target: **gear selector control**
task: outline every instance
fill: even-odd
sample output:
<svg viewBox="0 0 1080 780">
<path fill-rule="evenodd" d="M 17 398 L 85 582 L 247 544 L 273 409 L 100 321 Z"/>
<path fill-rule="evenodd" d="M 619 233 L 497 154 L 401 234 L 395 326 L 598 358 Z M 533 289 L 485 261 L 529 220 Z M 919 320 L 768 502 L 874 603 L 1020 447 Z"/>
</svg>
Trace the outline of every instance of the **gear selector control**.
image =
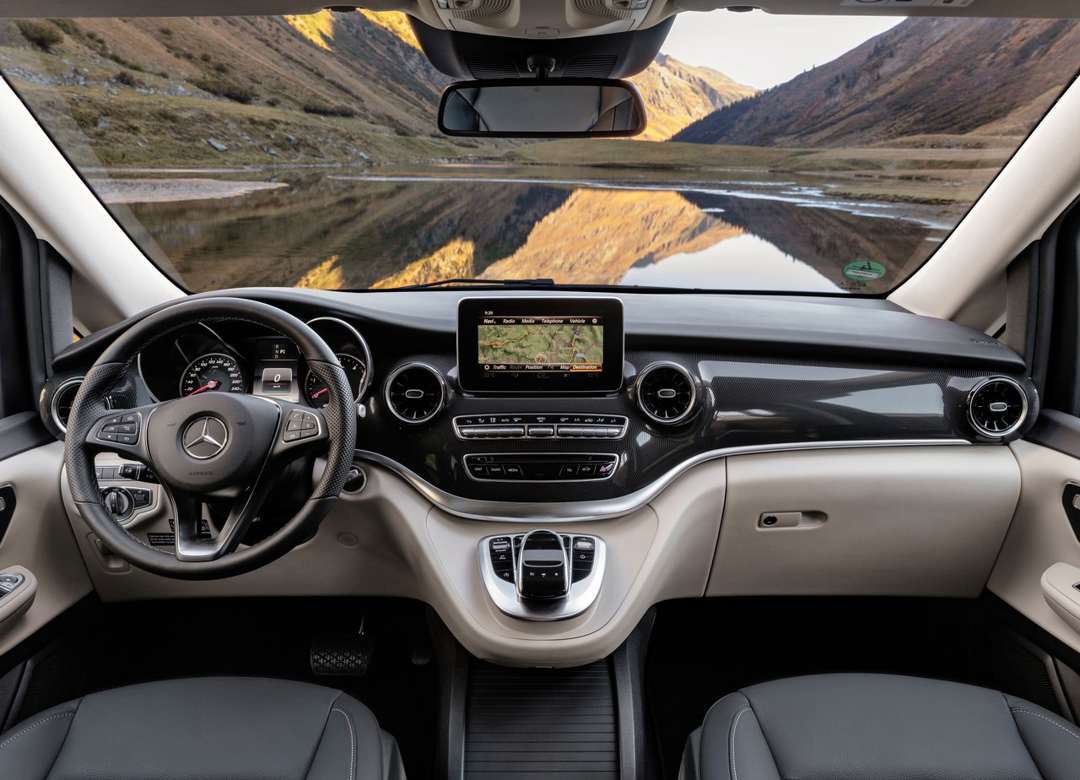
<svg viewBox="0 0 1080 780">
<path fill-rule="evenodd" d="M 489 596 L 500 610 L 511 616 L 528 620 L 550 621 L 568 619 L 584 613 L 596 600 L 603 584 L 606 546 L 600 537 L 559 533 L 544 528 L 521 534 L 487 537 L 480 541 L 479 552 L 481 575 Z"/>
</svg>

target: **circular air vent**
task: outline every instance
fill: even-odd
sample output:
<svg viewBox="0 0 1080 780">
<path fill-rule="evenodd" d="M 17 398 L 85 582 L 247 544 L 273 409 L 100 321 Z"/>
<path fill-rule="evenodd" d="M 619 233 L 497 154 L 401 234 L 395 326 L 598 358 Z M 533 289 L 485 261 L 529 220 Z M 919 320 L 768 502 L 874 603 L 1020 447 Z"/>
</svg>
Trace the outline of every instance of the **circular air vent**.
<svg viewBox="0 0 1080 780">
<path fill-rule="evenodd" d="M 1002 438 L 1016 431 L 1022 424 L 1026 418 L 1028 410 L 1028 398 L 1023 388 L 1014 380 L 1003 377 L 994 377 L 982 381 L 971 391 L 968 401 L 968 416 L 971 423 L 978 433 L 984 436 L 997 439 Z"/>
<path fill-rule="evenodd" d="M 639 377 L 637 385 L 637 401 L 640 408 L 649 418 L 658 423 L 668 425 L 679 423 L 688 417 L 693 410 L 696 397 L 696 386 L 690 374 L 681 366 L 671 363 L 658 363 L 646 368 Z"/>
<path fill-rule="evenodd" d="M 429 365 L 418 363 L 411 363 L 397 369 L 388 378 L 385 391 L 385 400 L 391 412 L 401 421 L 410 424 L 418 424 L 428 421 L 440 411 L 445 400 L 445 384 L 440 373 Z"/>
<path fill-rule="evenodd" d="M 51 403 L 51 414 L 54 422 L 62 432 L 66 432 L 68 420 L 73 402 L 83 381 L 83 376 L 66 380 L 54 392 Z"/>
</svg>

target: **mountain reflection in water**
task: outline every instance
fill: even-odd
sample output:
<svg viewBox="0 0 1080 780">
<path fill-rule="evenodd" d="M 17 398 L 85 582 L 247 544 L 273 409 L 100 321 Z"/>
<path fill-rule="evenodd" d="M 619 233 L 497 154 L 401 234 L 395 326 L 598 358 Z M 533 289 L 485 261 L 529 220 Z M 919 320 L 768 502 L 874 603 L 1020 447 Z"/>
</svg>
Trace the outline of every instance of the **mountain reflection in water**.
<svg viewBox="0 0 1080 780">
<path fill-rule="evenodd" d="M 748 182 L 742 191 L 727 183 L 675 186 L 656 183 L 605 185 L 590 182 L 412 177 L 352 177 L 309 174 L 295 177 L 285 186 L 226 199 L 131 203 L 127 206 L 192 291 L 268 285 L 335 289 L 402 286 L 453 277 L 516 278 L 545 277 L 566 284 L 629 284 L 717 289 L 875 293 L 893 288 L 928 256 L 944 232 L 891 205 L 838 203 L 821 194 L 800 196 L 807 188 L 767 186 L 768 182 Z M 881 279 L 851 280 L 843 268 L 858 261 L 873 261 L 885 269 Z"/>
</svg>

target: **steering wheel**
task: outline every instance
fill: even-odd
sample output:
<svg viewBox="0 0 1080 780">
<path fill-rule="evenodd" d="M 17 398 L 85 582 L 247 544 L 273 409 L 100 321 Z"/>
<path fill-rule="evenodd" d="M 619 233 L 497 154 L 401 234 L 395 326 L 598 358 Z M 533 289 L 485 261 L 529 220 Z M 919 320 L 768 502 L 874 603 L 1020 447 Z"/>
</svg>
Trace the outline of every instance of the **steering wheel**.
<svg viewBox="0 0 1080 780">
<path fill-rule="evenodd" d="M 117 338 L 88 371 L 70 410 L 66 439 L 65 460 L 71 494 L 86 523 L 110 550 L 136 567 L 167 577 L 182 579 L 214 579 L 238 575 L 271 562 L 309 538 L 332 507 L 345 484 L 355 448 L 356 420 L 353 395 L 346 375 L 330 347 L 302 321 L 270 305 L 237 298 L 203 298 L 182 302 L 145 317 Z M 314 375 L 329 389 L 329 402 L 322 409 L 245 394 L 210 392 L 130 409 L 109 410 L 106 395 L 123 379 L 140 352 L 152 347 L 170 334 L 194 322 L 211 322 L 242 321 L 264 326 L 294 341 Z M 93 458 L 100 450 L 113 452 L 148 466 L 173 496 L 175 511 L 175 554 L 149 546 L 124 529 L 104 507 Z M 316 486 L 298 513 L 271 536 L 241 549 L 242 539 L 287 465 L 302 456 L 325 453 L 326 465 Z M 231 509 L 215 538 L 199 533 L 203 503 L 230 503 Z"/>
</svg>

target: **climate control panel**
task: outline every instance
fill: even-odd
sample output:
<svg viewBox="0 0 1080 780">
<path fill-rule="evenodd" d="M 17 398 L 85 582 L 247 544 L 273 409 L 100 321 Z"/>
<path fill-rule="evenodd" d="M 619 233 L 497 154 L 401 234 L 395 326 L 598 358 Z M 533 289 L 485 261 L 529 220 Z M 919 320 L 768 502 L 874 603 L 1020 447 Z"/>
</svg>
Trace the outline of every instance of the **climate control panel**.
<svg viewBox="0 0 1080 780">
<path fill-rule="evenodd" d="M 629 418 L 618 415 L 579 415 L 560 413 L 554 414 L 476 415 L 454 417 L 454 429 L 458 438 L 470 440 L 489 439 L 616 439 L 624 437 Z"/>
</svg>

